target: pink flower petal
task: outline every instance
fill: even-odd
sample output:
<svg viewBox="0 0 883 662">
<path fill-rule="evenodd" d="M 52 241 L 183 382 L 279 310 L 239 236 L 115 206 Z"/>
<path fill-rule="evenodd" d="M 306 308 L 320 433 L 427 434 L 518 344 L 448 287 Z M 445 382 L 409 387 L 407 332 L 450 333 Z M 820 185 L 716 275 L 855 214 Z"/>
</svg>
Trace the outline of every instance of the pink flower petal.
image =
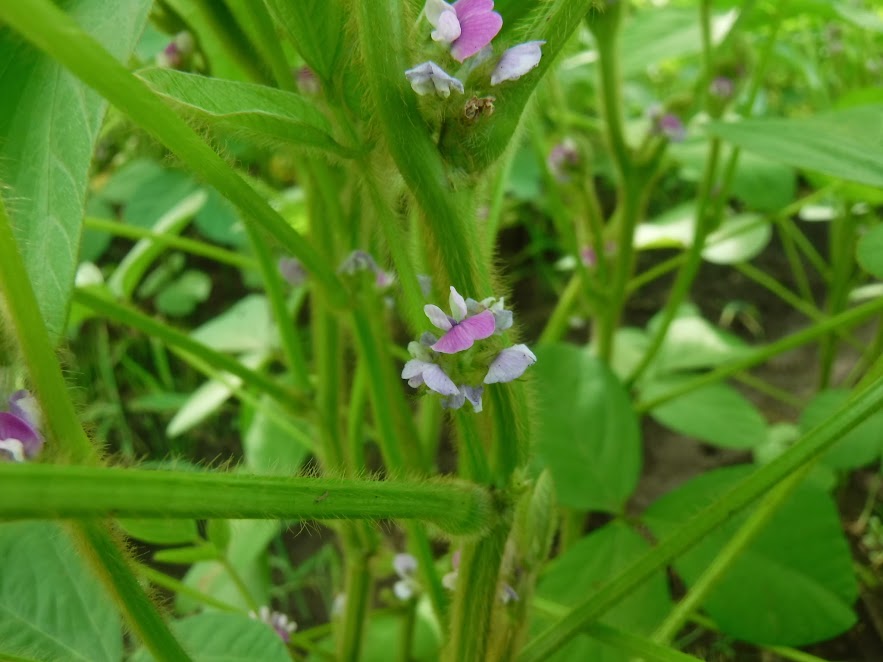
<svg viewBox="0 0 883 662">
<path fill-rule="evenodd" d="M 458 18 L 461 22 L 473 15 L 492 12 L 494 7 L 494 0 L 459 0 L 452 5 Z"/>
<path fill-rule="evenodd" d="M 496 11 L 486 13 L 471 13 L 465 18 L 460 18 L 461 36 L 453 43 L 451 54 L 458 62 L 462 62 L 466 59 L 474 55 L 491 42 L 491 41 L 501 30 L 503 23 L 502 17 Z"/>
<path fill-rule="evenodd" d="M 456 325 L 446 333 L 431 348 L 437 352 L 451 354 L 470 348 L 476 340 L 480 340 L 488 337 L 494 332 L 495 326 L 493 314 L 487 310 L 475 316 L 468 318 Z"/>
</svg>

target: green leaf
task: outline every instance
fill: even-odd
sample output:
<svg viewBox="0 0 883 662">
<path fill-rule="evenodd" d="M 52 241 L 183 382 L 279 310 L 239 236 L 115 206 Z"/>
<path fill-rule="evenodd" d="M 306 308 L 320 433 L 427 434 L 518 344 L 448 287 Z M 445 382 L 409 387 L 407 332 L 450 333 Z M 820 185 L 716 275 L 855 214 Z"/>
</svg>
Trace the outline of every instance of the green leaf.
<svg viewBox="0 0 883 662">
<path fill-rule="evenodd" d="M 539 597 L 567 606 L 576 605 L 603 583 L 648 551 L 649 545 L 643 538 L 621 522 L 614 521 L 573 544 L 564 554 L 551 562 L 539 581 L 537 592 Z M 671 605 L 665 575 L 659 571 L 650 581 L 644 583 L 628 598 L 609 611 L 601 621 L 608 625 L 615 626 L 634 634 L 649 634 L 664 617 Z M 629 662 L 631 656 L 581 635 L 551 658 L 551 662 L 581 662 L 587 660 L 595 662 Z"/>
<path fill-rule="evenodd" d="M 138 540 L 155 544 L 168 545 L 191 543 L 199 538 L 195 520 L 169 519 L 121 519 L 117 522 L 127 535 Z"/>
<path fill-rule="evenodd" d="M 865 271 L 877 278 L 883 279 L 883 225 L 876 225 L 860 238 L 857 246 L 856 253 L 857 261 Z"/>
<path fill-rule="evenodd" d="M 280 141 L 299 148 L 317 148 L 329 151 L 339 156 L 352 156 L 354 152 L 336 142 L 330 135 L 331 127 L 324 115 L 308 100 L 297 94 L 254 84 L 217 79 L 166 69 L 152 68 L 140 71 L 139 75 L 160 95 L 186 114 L 205 125 L 264 144 L 278 144 Z"/>
<path fill-rule="evenodd" d="M 748 351 L 746 344 L 738 337 L 714 326 L 702 317 L 697 307 L 691 304 L 685 304 L 680 306 L 667 331 L 653 364 L 654 374 L 661 375 L 713 367 L 734 359 Z M 661 321 L 661 313 L 650 320 L 648 328 L 649 333 L 655 333 Z"/>
<path fill-rule="evenodd" d="M 119 662 L 123 654 L 121 626 L 116 610 L 61 528 L 52 523 L 16 522 L 0 524 L 0 650 L 0 654 L 20 655 L 41 660 L 58 660 L 90 662 Z"/>
<path fill-rule="evenodd" d="M 620 382 L 605 364 L 582 348 L 564 344 L 554 344 L 537 348 L 538 361 L 534 369 L 541 400 L 539 408 L 539 428 L 536 451 L 553 476 L 559 501 L 562 505 L 579 509 L 619 512 L 635 487 L 641 470 L 642 456 L 640 429 L 628 395 Z"/>
<path fill-rule="evenodd" d="M 717 264 L 733 264 L 749 261 L 759 255 L 769 243 L 772 237 L 772 225 L 758 214 L 744 213 L 725 219 L 719 228 L 710 234 L 707 239 L 706 246 L 702 252 L 702 257 L 709 262 Z"/>
<path fill-rule="evenodd" d="M 723 448 L 748 449 L 764 442 L 767 436 L 766 423 L 759 411 L 743 396 L 727 384 L 710 384 L 680 396 L 651 410 L 650 414 L 657 422 L 685 435 Z M 685 376 L 681 378 L 671 377 L 649 383 L 642 390 L 642 399 L 651 399 L 676 387 L 681 383 L 690 381 L 691 377 Z"/>
<path fill-rule="evenodd" d="M 0 30 L 0 158 L 0 188 L 46 324 L 52 338 L 57 339 L 63 330 L 76 269 L 90 164 L 106 107 L 102 98 L 51 59 L 25 44 L 9 30 Z M 73 17 L 113 55 L 124 60 L 128 57 L 144 25 L 151 2 L 142 0 L 121 3 L 114 0 L 68 0 L 64 5 Z"/>
<path fill-rule="evenodd" d="M 287 426 L 280 424 L 278 420 L 286 420 L 288 416 L 273 400 L 266 396 L 260 400 L 261 407 L 256 412 L 242 440 L 243 450 L 246 465 L 251 472 L 265 474 L 296 475 L 311 449 L 302 443 L 292 434 Z M 298 420 L 289 423 L 302 431 L 304 437 L 309 437 L 313 432 L 312 426 L 306 420 Z"/>
<path fill-rule="evenodd" d="M 167 250 L 166 246 L 151 239 L 142 239 L 136 243 L 114 271 L 108 282 L 109 289 L 117 296 L 129 299 L 145 273 L 157 258 Z M 207 200 L 205 191 L 196 191 L 165 212 L 153 225 L 152 230 L 158 234 L 179 234 Z"/>
<path fill-rule="evenodd" d="M 193 662 L 290 662 L 291 658 L 282 640 L 272 627 L 262 622 L 238 613 L 206 613 L 181 619 L 172 624 L 172 629 L 181 644 L 191 653 Z M 149 662 L 156 659 L 143 649 L 132 657 L 132 662 Z"/>
<path fill-rule="evenodd" d="M 187 270 L 162 289 L 155 299 L 156 308 L 163 314 L 174 317 L 185 317 L 192 313 L 198 304 L 207 301 L 211 292 L 211 278 L 202 271 L 194 270 Z"/>
<path fill-rule="evenodd" d="M 191 333 L 192 338 L 218 351 L 236 353 L 265 351 L 277 348 L 279 343 L 267 299 L 264 295 L 251 294 L 238 301 L 225 311 L 199 327 Z"/>
<path fill-rule="evenodd" d="M 879 459 L 883 450 L 883 412 L 879 412 L 850 431 L 821 458 L 823 463 L 833 468 L 846 470 L 859 468 Z M 801 432 L 805 433 L 828 419 L 849 400 L 850 391 L 841 389 L 831 389 L 818 393 L 807 405 L 800 417 L 799 425 Z"/>
<path fill-rule="evenodd" d="M 287 0 L 263 0 L 277 23 L 285 30 L 298 52 L 317 75 L 327 83 L 333 79 L 342 50 L 346 33 L 346 16 L 344 3 L 340 0 L 298 0 L 294 2 Z"/>
<path fill-rule="evenodd" d="M 765 528 L 736 560 L 704 603 L 704 609 L 724 632 L 739 639 L 759 644 L 801 646 L 831 638 L 850 628 L 856 620 L 852 607 L 858 593 L 849 546 L 844 536 L 835 503 L 822 488 L 806 481 L 789 497 Z M 721 469 L 699 476 L 653 504 L 643 518 L 656 536 L 662 538 L 669 536 L 691 515 L 721 495 L 752 471 L 752 467 L 740 466 Z M 688 585 L 692 585 L 712 561 L 729 538 L 733 536 L 745 516 L 741 515 L 707 536 L 692 550 L 675 562 L 675 568 Z"/>
<path fill-rule="evenodd" d="M 269 603 L 270 570 L 266 552 L 267 545 L 280 531 L 280 522 L 273 520 L 229 520 L 231 537 L 226 556 L 248 587 L 250 594 L 259 605 Z M 223 602 L 249 609 L 241 592 L 221 563 L 214 561 L 202 561 L 191 567 L 183 581 L 188 585 Z M 193 611 L 202 605 L 183 594 L 177 594 L 177 609 L 182 612 Z"/>
<path fill-rule="evenodd" d="M 154 553 L 153 557 L 155 561 L 162 563 L 188 565 L 205 561 L 214 561 L 218 559 L 220 553 L 217 547 L 211 543 L 202 543 L 181 547 L 160 550 Z"/>
<path fill-rule="evenodd" d="M 792 119 L 752 119 L 729 123 L 715 121 L 709 125 L 709 131 L 739 147 L 802 170 L 817 172 L 843 179 L 879 187 L 883 185 L 883 105 L 868 105 L 829 112 L 806 118 Z"/>
</svg>

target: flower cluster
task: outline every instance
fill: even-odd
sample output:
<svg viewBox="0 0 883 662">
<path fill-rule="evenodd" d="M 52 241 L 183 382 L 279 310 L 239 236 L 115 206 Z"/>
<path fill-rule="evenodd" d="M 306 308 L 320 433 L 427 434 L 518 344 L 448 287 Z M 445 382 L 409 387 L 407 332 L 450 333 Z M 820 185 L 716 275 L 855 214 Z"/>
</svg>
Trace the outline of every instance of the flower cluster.
<svg viewBox="0 0 883 662">
<path fill-rule="evenodd" d="M 423 13 L 432 29 L 430 35 L 432 40 L 449 48 L 450 56 L 459 63 L 475 56 L 482 61 L 488 52 L 487 47 L 502 28 L 503 19 L 494 9 L 494 0 L 458 0 L 452 4 L 439 0 L 427 0 Z M 490 83 L 493 87 L 505 81 L 516 80 L 538 66 L 542 56 L 541 47 L 545 41 L 530 41 L 510 48 L 503 53 L 491 75 Z M 429 60 L 404 72 L 414 90 L 419 96 L 434 93 L 446 99 L 454 91 L 464 94 L 464 84 L 458 79 L 450 75 L 436 62 Z"/>
<path fill-rule="evenodd" d="M 418 560 L 413 556 L 406 553 L 399 553 L 394 556 L 393 561 L 393 568 L 399 579 L 393 584 L 393 591 L 396 597 L 403 601 L 407 601 L 411 599 L 421 592 L 421 587 L 416 578 L 418 567 Z"/>
<path fill-rule="evenodd" d="M 284 643 L 288 644 L 291 639 L 291 635 L 297 630 L 297 623 L 284 614 L 279 612 L 273 611 L 267 606 L 261 606 L 258 612 L 250 611 L 249 615 L 252 619 L 261 621 L 268 625 L 274 630 Z"/>
<path fill-rule="evenodd" d="M 512 312 L 505 308 L 503 299 L 488 298 L 481 301 L 464 299 L 452 285 L 449 298 L 450 316 L 434 304 L 425 305 L 424 311 L 430 322 L 443 333 L 440 337 L 428 332 L 423 334 L 419 340 L 410 342 L 407 349 L 413 358 L 405 364 L 401 375 L 414 389 L 424 385 L 430 390 L 444 396 L 441 406 L 457 410 L 468 400 L 476 413 L 482 411 L 482 396 L 485 385 L 518 379 L 537 358 L 526 345 L 518 344 L 504 349 L 491 358 L 475 344 L 495 334 L 500 334 L 512 326 Z"/>
<path fill-rule="evenodd" d="M 8 399 L 8 411 L 0 411 L 0 461 L 8 461 L 23 462 L 33 458 L 40 452 L 45 441 L 39 431 L 40 425 L 39 412 L 35 398 L 28 392 L 24 390 L 18 390 Z"/>
</svg>

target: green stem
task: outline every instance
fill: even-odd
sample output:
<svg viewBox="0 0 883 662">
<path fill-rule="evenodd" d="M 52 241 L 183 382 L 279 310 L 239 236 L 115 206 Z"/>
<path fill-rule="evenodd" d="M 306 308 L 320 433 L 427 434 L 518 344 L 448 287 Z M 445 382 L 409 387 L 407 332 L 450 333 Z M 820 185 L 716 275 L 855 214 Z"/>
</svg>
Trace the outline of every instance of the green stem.
<svg viewBox="0 0 883 662">
<path fill-rule="evenodd" d="M 650 365 L 661 347 L 671 324 L 674 320 L 681 304 L 689 292 L 701 265 L 703 249 L 713 221 L 708 209 L 716 175 L 720 151 L 720 139 L 712 138 L 696 208 L 695 229 L 692 243 L 686 254 L 686 258 L 679 271 L 663 310 L 659 324 L 641 361 L 626 381 L 633 384 Z"/>
<path fill-rule="evenodd" d="M 0 469 L 0 516 L 10 518 L 71 518 L 107 516 L 145 518 L 243 519 L 373 519 L 388 518 L 425 520 L 450 533 L 468 535 L 484 532 L 497 519 L 492 495 L 482 487 L 455 480 L 407 481 L 373 481 L 346 479 L 256 476 L 241 474 L 192 473 L 75 466 L 1 464 Z"/>
<path fill-rule="evenodd" d="M 103 524 L 95 520 L 68 523 L 66 527 L 74 542 L 88 562 L 101 583 L 108 589 L 130 628 L 157 659 L 187 661 L 191 659 L 168 628 L 159 612 L 147 596 L 137 580 L 130 562 Z M 57 470 L 68 471 L 61 467 L 51 467 Z"/>
<path fill-rule="evenodd" d="M 243 383 L 267 394 L 286 408 L 290 408 L 292 403 L 298 401 L 298 397 L 278 382 L 256 371 L 250 369 L 234 358 L 216 351 L 186 334 L 126 306 L 86 289 L 79 289 L 74 292 L 73 300 L 101 316 L 107 319 L 136 329 L 151 337 L 160 338 L 169 346 L 189 354 L 215 369 L 228 372 L 240 378 Z"/>
<path fill-rule="evenodd" d="M 27 3 L 0 3 L 0 18 L 39 48 L 73 72 L 78 78 L 97 91 L 143 129 L 172 151 L 195 173 L 216 189 L 238 208 L 243 217 L 263 227 L 294 255 L 299 258 L 315 280 L 325 288 L 335 306 L 344 307 L 348 304 L 346 293 L 332 268 L 320 258 L 307 241 L 218 155 L 179 117 L 139 79 L 132 74 L 68 16 L 49 0 L 33 0 Z"/>
<path fill-rule="evenodd" d="M 198 602 L 222 611 L 239 612 L 239 608 L 197 590 L 183 582 L 143 564 L 135 564 L 136 572 L 150 582 L 173 593 L 184 595 Z"/>
<path fill-rule="evenodd" d="M 817 427 L 781 455 L 746 478 L 712 504 L 701 511 L 586 600 L 573 609 L 555 625 L 539 635 L 522 652 L 519 662 L 540 662 L 562 647 L 588 625 L 596 620 L 666 565 L 692 547 L 742 509 L 788 477 L 820 456 L 847 433 L 883 406 L 883 379 L 877 379 L 853 398 L 833 416 Z"/>
<path fill-rule="evenodd" d="M 750 367 L 764 363 L 772 357 L 811 342 L 834 330 L 849 327 L 860 323 L 883 310 L 883 299 L 877 299 L 832 317 L 749 353 L 740 358 L 694 378 L 650 400 L 637 402 L 634 409 L 639 413 L 645 413 L 660 405 L 673 399 L 707 385 L 721 381 Z"/>
<path fill-rule="evenodd" d="M 486 660 L 494 611 L 499 607 L 498 577 L 509 526 L 500 526 L 483 539 L 467 544 L 463 548 L 451 613 L 450 637 L 441 658 L 447 662 L 460 662 L 468 660 Z"/>
<path fill-rule="evenodd" d="M 305 357 L 296 325 L 290 314 L 284 289 L 284 282 L 276 262 L 272 257 L 263 232 L 250 224 L 246 224 L 246 229 L 259 266 L 264 286 L 288 366 L 297 389 L 308 394 L 312 389 Z"/>
<path fill-rule="evenodd" d="M 258 266 L 255 261 L 241 254 L 218 247 L 205 242 L 173 235 L 157 233 L 147 229 L 117 221 L 88 217 L 84 221 L 85 228 L 110 234 L 116 236 L 139 240 L 146 239 L 185 252 L 210 259 L 220 264 L 228 265 L 236 268 L 257 270 Z"/>
<path fill-rule="evenodd" d="M 812 466 L 808 464 L 791 475 L 773 489 L 755 508 L 736 533 L 716 555 L 712 562 L 692 585 L 683 599 L 679 602 L 653 634 L 653 641 L 662 644 L 669 644 L 687 622 L 692 614 L 700 608 L 709 594 L 725 576 L 733 564 L 751 543 L 763 530 L 794 490 L 802 483 Z"/>
<path fill-rule="evenodd" d="M 627 653 L 638 656 L 647 661 L 668 662 L 696 662 L 698 658 L 659 644 L 649 639 L 625 632 L 600 623 L 594 623 L 584 628 L 583 633 L 598 641 L 602 642 Z M 537 610 L 555 619 L 565 616 L 568 611 L 567 607 L 535 596 L 532 603 Z"/>
<path fill-rule="evenodd" d="M 764 650 L 766 650 L 787 660 L 795 662 L 830 662 L 827 660 L 793 648 L 782 646 L 759 646 Z M 720 633 L 720 628 L 710 619 L 704 616 L 697 614 L 690 616 L 690 621 L 705 629 L 716 633 Z"/>
<path fill-rule="evenodd" d="M 537 342 L 541 345 L 559 341 L 566 332 L 570 314 L 581 290 L 582 279 L 580 273 L 576 272 L 571 277 L 564 290 L 558 298 L 555 306 Z"/>
</svg>

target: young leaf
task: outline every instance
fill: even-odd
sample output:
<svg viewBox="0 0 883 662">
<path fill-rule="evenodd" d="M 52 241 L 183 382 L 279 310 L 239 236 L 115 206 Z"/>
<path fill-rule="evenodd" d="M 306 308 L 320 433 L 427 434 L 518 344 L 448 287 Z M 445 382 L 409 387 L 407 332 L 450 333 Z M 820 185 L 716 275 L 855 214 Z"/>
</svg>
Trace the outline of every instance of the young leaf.
<svg viewBox="0 0 883 662">
<path fill-rule="evenodd" d="M 706 600 L 704 608 L 726 634 L 755 643 L 796 646 L 805 645 L 837 636 L 853 625 L 855 617 L 852 607 L 858 593 L 849 546 L 843 534 L 836 507 L 830 496 L 817 485 L 807 482 L 795 490 L 765 528 L 733 564 Z M 717 470 L 694 479 L 658 501 L 648 509 L 643 518 L 658 538 L 665 538 L 678 528 L 683 521 L 722 494 L 752 471 L 751 467 L 739 466 Z M 740 515 L 720 528 L 710 533 L 692 550 L 675 562 L 675 568 L 689 586 L 713 560 L 723 545 L 736 531 L 744 517 Z"/>
<path fill-rule="evenodd" d="M 856 254 L 857 260 L 864 270 L 878 278 L 883 278 L 883 225 L 877 225 L 869 230 L 866 234 L 861 237 L 857 245 Z"/>
<path fill-rule="evenodd" d="M 10 655 L 20 655 L 33 659 L 90 662 L 119 662 L 123 655 L 121 625 L 115 608 L 58 525 L 40 522 L 16 522 L 0 524 L 0 557 L 2 564 L 0 575 L 0 658 Z"/>
<path fill-rule="evenodd" d="M 829 467 L 844 470 L 856 469 L 869 464 L 879 459 L 883 450 L 883 412 L 879 412 L 847 434 L 822 457 L 822 462 Z M 805 433 L 826 420 L 848 401 L 851 392 L 844 389 L 832 389 L 819 392 L 807 405 L 800 417 L 799 425 L 801 432 Z"/>
<path fill-rule="evenodd" d="M 21 42 L 9 29 L 0 33 L 0 90 L 0 181 L 20 249 L 23 254 L 51 338 L 57 339 L 63 330 L 75 273 L 88 178 L 88 171 L 106 107 L 101 97 L 48 57 Z M 140 0 L 122 3 L 111 0 L 75 0 L 64 4 L 72 16 L 116 57 L 127 59 L 144 25 L 151 2 Z"/>
<path fill-rule="evenodd" d="M 281 141 L 298 148 L 318 148 L 342 157 L 352 156 L 354 151 L 339 144 L 331 136 L 331 127 L 324 115 L 310 102 L 298 94 L 253 84 L 212 78 L 162 68 L 151 68 L 140 71 L 138 75 L 171 104 L 196 121 L 216 129 L 228 132 L 262 144 L 275 144 Z"/>
<path fill-rule="evenodd" d="M 559 501 L 562 505 L 580 509 L 619 512 L 637 483 L 641 468 L 641 440 L 638 422 L 625 389 L 605 364 L 585 350 L 571 345 L 557 344 L 537 348 L 537 364 L 533 368 L 540 400 L 538 411 L 540 431 L 537 438 L 537 453 L 553 476 Z"/>
</svg>

